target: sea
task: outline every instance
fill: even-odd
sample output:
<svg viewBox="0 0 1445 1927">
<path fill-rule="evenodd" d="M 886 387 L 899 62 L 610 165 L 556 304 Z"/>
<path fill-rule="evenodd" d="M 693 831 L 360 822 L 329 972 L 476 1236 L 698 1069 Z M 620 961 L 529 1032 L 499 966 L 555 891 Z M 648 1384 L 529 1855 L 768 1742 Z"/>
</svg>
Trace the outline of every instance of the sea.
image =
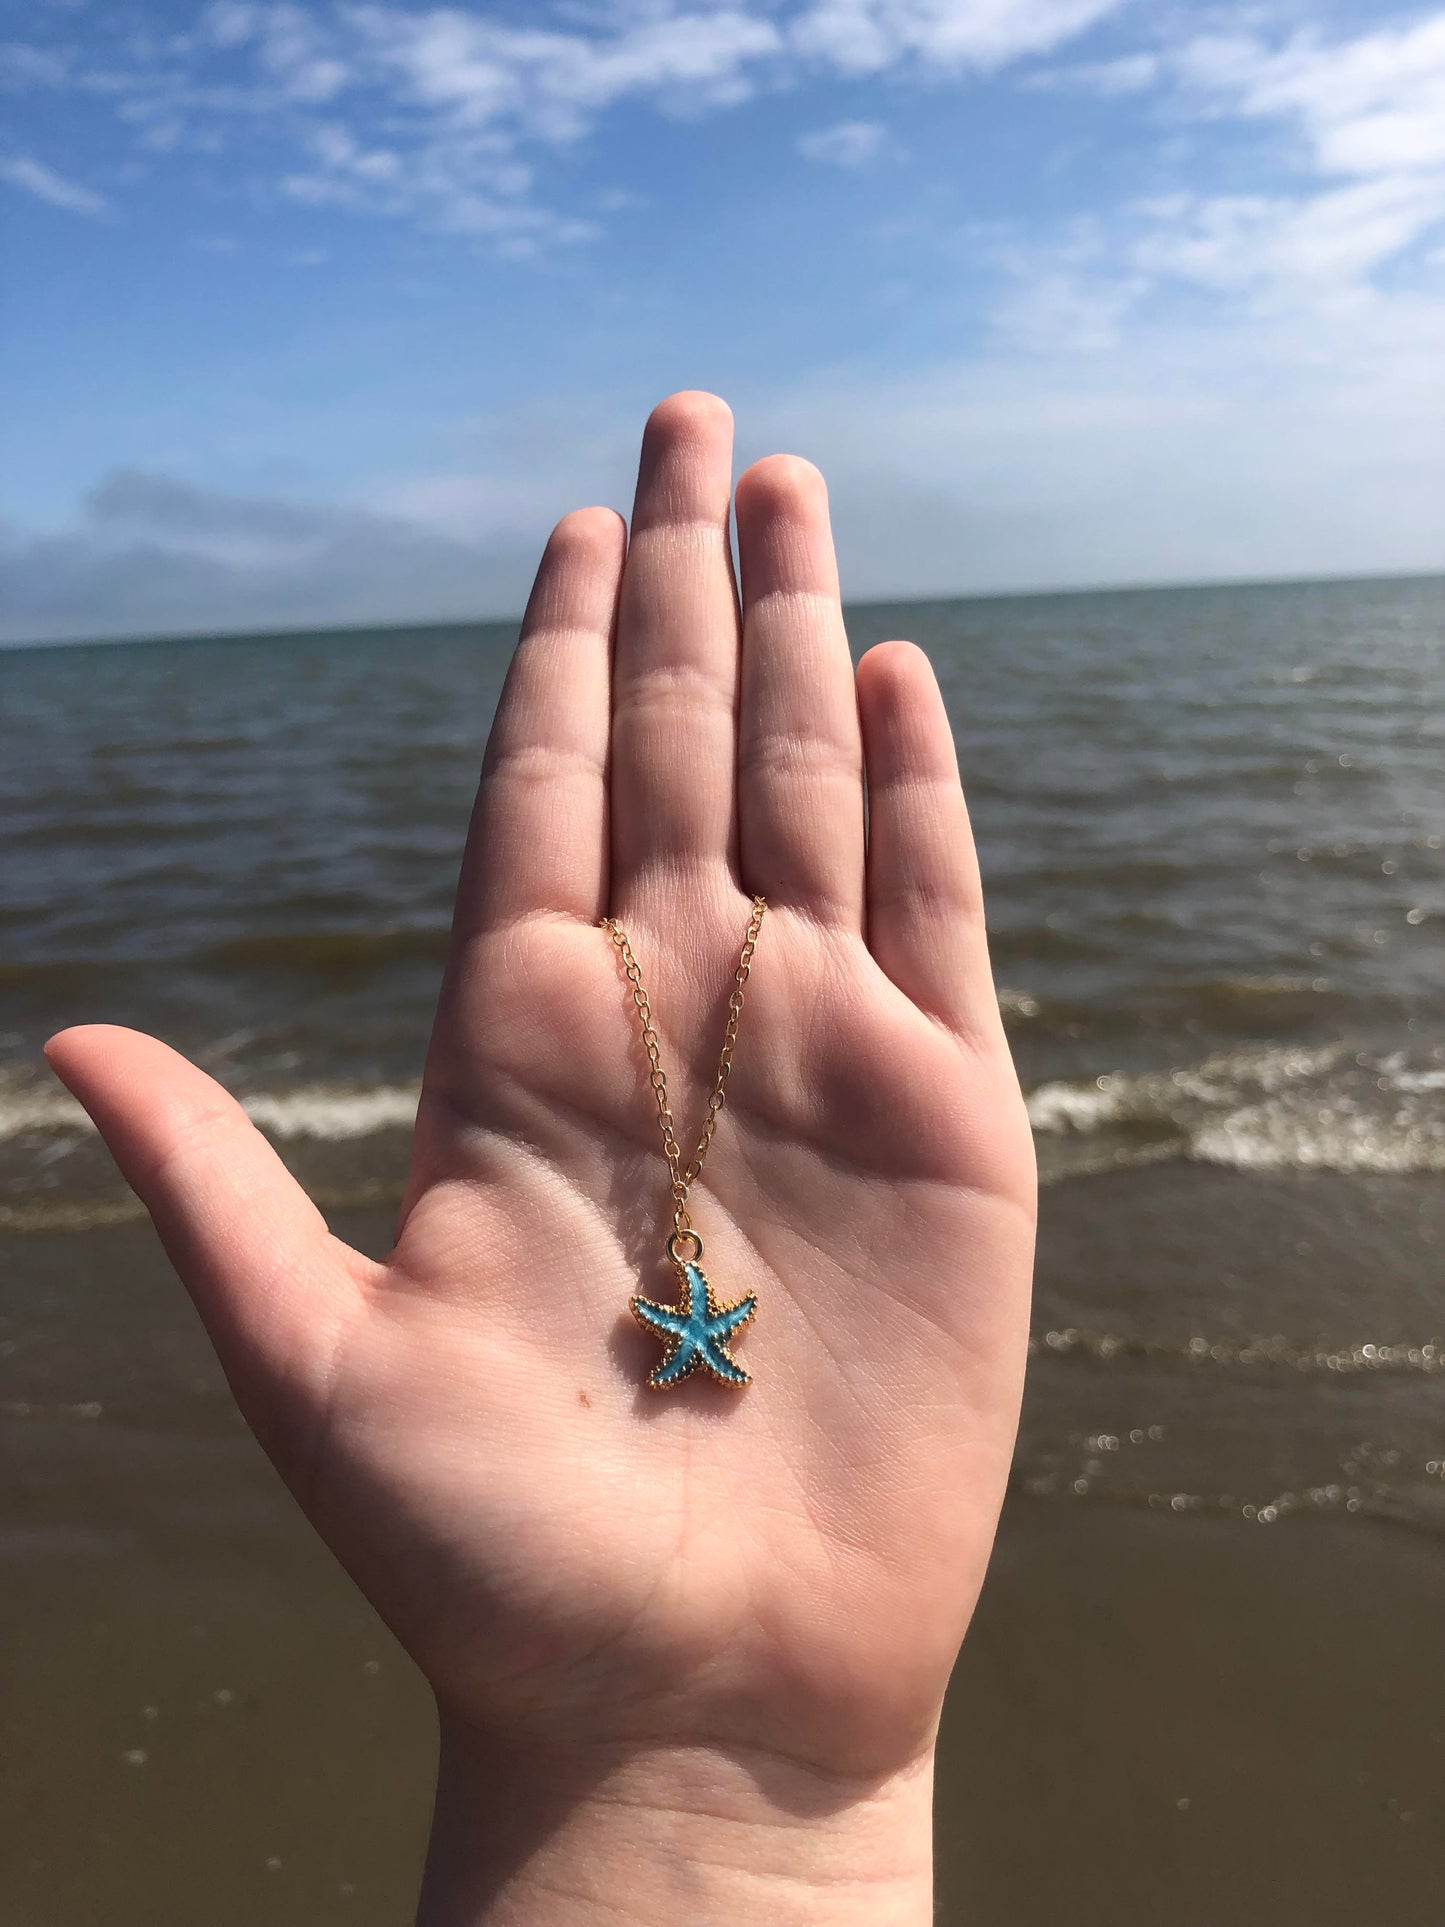
<svg viewBox="0 0 1445 1927">
<path fill-rule="evenodd" d="M 1076 1548 L 1108 1514 L 1152 1514 L 1179 1545 L 1283 1540 L 1316 1521 L 1445 1550 L 1445 576 L 858 605 L 847 612 L 853 647 L 908 635 L 933 657 L 953 722 L 985 877 L 997 988 L 1035 1128 L 1043 1190 L 1033 1349 L 1009 1518 L 1063 1518 Z M 227 1573 L 265 1542 L 268 1497 L 192 1319 L 95 1135 L 42 1064 L 43 1038 L 78 1020 L 128 1023 L 162 1035 L 233 1089 L 340 1229 L 382 1251 L 401 1184 L 466 817 L 514 623 L 15 648 L 0 652 L 0 1431 L 14 1449 L 0 1505 L 0 1563 L 24 1563 L 39 1645 L 60 1597 L 105 1601 L 142 1552 L 209 1545 Z M 135 1782 L 155 1748 L 144 1718 L 116 1715 L 95 1751 Z M 149 1702 L 164 1709 L 166 1660 L 157 1649 Z"/>
</svg>

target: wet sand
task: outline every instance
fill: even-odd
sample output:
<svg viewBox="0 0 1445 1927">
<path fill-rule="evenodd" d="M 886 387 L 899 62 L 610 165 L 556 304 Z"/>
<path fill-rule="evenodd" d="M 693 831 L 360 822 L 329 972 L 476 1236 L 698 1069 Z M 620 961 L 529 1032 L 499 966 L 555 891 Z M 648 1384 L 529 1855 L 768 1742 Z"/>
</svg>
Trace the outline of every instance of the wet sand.
<svg viewBox="0 0 1445 1927">
<path fill-rule="evenodd" d="M 1044 1927 L 1180 1922 L 1181 1927 L 1439 1927 L 1444 1861 L 1445 1686 L 1439 1660 L 1440 1563 L 1433 1548 L 1391 1527 L 1306 1522 L 1284 1539 L 1212 1522 L 1072 1511 L 1025 1500 L 1012 1506 L 947 1711 L 938 1790 L 939 1920 Z M 129 1560 L 98 1585 L 84 1544 L 68 1559 L 10 1561 L 0 1610 L 8 1712 L 4 1919 L 37 1927 L 297 1927 L 330 1919 L 386 1927 L 410 1918 L 434 1757 L 428 1698 L 416 1675 L 258 1465 L 251 1468 L 264 1562 L 238 1544 L 229 1558 L 196 1544 Z"/>
<path fill-rule="evenodd" d="M 425 1831 L 433 1751 L 429 1700 L 413 1669 L 317 1542 L 233 1413 L 194 1317 L 145 1226 L 7 1241 L 24 1260 L 35 1342 L 6 1434 L 13 1449 L 0 1592 L 0 1649 L 6 1719 L 0 1919 L 31 1927 L 301 1927 L 332 1920 L 391 1926 L 409 1917 Z M 1445 1883 L 1445 1678 L 1439 1629 L 1445 1573 L 1437 1539 L 1414 1527 L 1335 1511 L 1254 1525 L 1240 1515 L 1154 1510 L 1127 1495 L 1078 1504 L 1065 1492 L 1015 1492 L 947 1712 L 937 1798 L 941 1921 L 1192 1927 L 1439 1927 Z M 1072 1372 L 1046 1353 L 1037 1361 L 1025 1429 L 1036 1441 L 1059 1420 L 1051 1374 L 1094 1386 L 1090 1406 L 1118 1410 L 1132 1367 Z M 336 1227 L 373 1249 L 385 1241 L 386 1218 L 372 1213 Z M 1144 1379 L 1148 1408 L 1171 1415 L 1169 1380 Z"/>
<path fill-rule="evenodd" d="M 1435 1543 L 1393 1526 L 1309 1519 L 1251 1532 L 1224 1520 L 1052 1508 L 1021 1501 L 1008 1509 L 988 1584 L 955 1678 L 943 1738 L 938 1809 L 940 1918 L 951 1927 L 1120 1927 L 1438 1927 L 1445 1914 L 1445 1669 L 1441 1662 L 1442 1561 Z"/>
</svg>

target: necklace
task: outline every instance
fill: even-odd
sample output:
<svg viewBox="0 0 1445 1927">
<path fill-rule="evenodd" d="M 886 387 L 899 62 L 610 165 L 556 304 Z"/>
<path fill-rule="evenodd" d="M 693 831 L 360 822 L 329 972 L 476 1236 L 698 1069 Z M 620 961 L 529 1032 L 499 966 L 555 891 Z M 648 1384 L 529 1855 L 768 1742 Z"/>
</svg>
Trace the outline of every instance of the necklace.
<svg viewBox="0 0 1445 1927">
<path fill-rule="evenodd" d="M 667 1390 L 700 1369 L 725 1384 L 740 1388 L 752 1380 L 730 1355 L 727 1340 L 757 1311 L 755 1295 L 730 1304 L 719 1304 L 701 1264 L 705 1246 L 689 1217 L 688 1198 L 710 1148 L 725 1098 L 749 976 L 766 907 L 763 897 L 755 897 L 734 975 L 721 1053 L 696 1150 L 685 1166 L 678 1142 L 650 999 L 626 931 L 616 917 L 601 921 L 620 956 L 638 1016 L 671 1184 L 673 1228 L 666 1241 L 667 1255 L 678 1275 L 679 1304 L 663 1305 L 637 1295 L 629 1303 L 638 1323 L 664 1341 L 665 1357 L 646 1382 L 655 1389 Z"/>
</svg>

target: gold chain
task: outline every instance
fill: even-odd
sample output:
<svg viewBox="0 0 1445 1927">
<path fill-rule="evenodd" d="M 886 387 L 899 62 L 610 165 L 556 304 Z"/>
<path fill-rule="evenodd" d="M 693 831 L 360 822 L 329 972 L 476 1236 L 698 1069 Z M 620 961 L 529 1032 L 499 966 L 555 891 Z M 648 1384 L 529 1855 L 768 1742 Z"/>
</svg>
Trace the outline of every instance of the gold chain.
<svg viewBox="0 0 1445 1927">
<path fill-rule="evenodd" d="M 615 917 L 601 920 L 620 955 L 640 1022 L 642 1041 L 650 1065 L 650 1078 L 671 1182 L 674 1236 L 695 1238 L 688 1212 L 688 1197 L 712 1142 L 726 1092 L 747 985 L 766 905 L 762 896 L 754 898 L 746 934 L 734 973 L 723 1045 L 698 1144 L 691 1161 L 684 1167 L 668 1096 L 668 1089 L 650 1002 L 634 952 L 622 924 Z"/>
</svg>

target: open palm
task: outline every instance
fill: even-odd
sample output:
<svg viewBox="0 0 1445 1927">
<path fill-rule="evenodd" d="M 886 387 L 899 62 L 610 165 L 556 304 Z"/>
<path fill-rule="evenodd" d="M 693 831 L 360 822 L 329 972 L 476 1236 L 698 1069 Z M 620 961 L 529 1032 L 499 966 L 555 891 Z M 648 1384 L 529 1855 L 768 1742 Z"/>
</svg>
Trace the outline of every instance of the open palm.
<svg viewBox="0 0 1445 1927">
<path fill-rule="evenodd" d="M 631 538 L 609 510 L 569 515 L 549 542 L 486 756 L 396 1249 L 379 1265 L 338 1244 L 237 1104 L 153 1039 L 93 1026 L 54 1039 L 51 1060 L 96 1119 L 198 1302 L 244 1411 L 311 1518 L 429 1676 L 446 1717 L 558 1740 L 685 1741 L 783 1755 L 835 1773 L 888 1773 L 924 1751 L 987 1558 L 1011 1450 L 1024 1346 L 1034 1196 L 1029 1138 L 991 987 L 978 883 L 948 723 L 926 659 L 906 643 L 881 644 L 853 671 L 846 648 L 822 480 L 803 462 L 775 456 L 747 471 L 736 491 L 742 613 L 729 562 L 731 418 L 712 397 L 682 394 L 655 410 L 645 437 Z M 755 1383 L 739 1394 L 697 1374 L 661 1396 L 644 1381 L 663 1353 L 627 1313 L 631 1294 L 675 1295 L 664 1247 L 672 1210 L 635 1010 L 602 915 L 622 919 L 651 992 L 684 1153 L 690 1152 L 722 1041 L 731 976 L 754 892 L 768 899 L 725 1111 L 691 1207 L 718 1297 L 760 1303 L 735 1348 Z"/>
</svg>

